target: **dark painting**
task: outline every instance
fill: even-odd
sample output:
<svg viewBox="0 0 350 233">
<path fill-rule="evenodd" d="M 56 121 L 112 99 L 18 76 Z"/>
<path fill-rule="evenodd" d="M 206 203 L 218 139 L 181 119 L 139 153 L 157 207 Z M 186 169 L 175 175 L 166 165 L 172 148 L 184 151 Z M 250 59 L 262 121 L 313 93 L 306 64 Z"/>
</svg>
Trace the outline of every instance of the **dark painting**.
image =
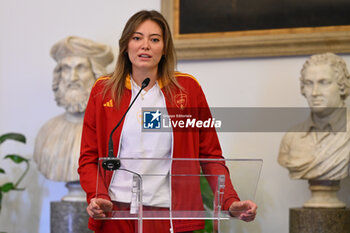
<svg viewBox="0 0 350 233">
<path fill-rule="evenodd" d="M 333 26 L 350 25 L 350 0 L 180 0 L 180 14 L 179 16 L 180 34 L 199 33 L 222 32 L 257 30 L 295 28 L 308 27 Z"/>
</svg>

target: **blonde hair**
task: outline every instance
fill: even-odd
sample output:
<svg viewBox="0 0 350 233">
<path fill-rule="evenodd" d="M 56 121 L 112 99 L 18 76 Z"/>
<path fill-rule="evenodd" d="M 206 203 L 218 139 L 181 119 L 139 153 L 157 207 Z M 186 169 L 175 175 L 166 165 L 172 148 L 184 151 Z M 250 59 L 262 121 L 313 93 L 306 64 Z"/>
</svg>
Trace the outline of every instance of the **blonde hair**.
<svg viewBox="0 0 350 233">
<path fill-rule="evenodd" d="M 105 80 L 104 96 L 109 90 L 117 108 L 119 105 L 124 91 L 126 78 L 132 71 L 132 65 L 127 53 L 128 43 L 136 29 L 140 24 L 147 20 L 151 20 L 158 24 L 162 31 L 164 44 L 164 53 L 158 65 L 158 80 L 164 85 L 164 89 L 167 96 L 171 98 L 174 88 L 181 88 L 174 75 L 176 63 L 176 55 L 171 33 L 169 26 L 164 17 L 158 11 L 148 11 L 144 10 L 136 13 L 127 21 L 119 41 L 119 53 L 114 72 L 109 75 L 110 79 Z"/>
</svg>

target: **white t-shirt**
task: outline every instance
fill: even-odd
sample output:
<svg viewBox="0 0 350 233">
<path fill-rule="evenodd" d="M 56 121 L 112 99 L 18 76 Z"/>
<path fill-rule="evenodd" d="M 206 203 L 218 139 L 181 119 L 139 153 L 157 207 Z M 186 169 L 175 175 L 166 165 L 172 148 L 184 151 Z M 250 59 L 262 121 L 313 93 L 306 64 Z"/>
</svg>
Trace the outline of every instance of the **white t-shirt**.
<svg viewBox="0 0 350 233">
<path fill-rule="evenodd" d="M 172 132 L 142 132 L 142 107 L 159 107 L 165 109 L 166 105 L 164 96 L 157 82 L 149 91 L 142 91 L 140 95 L 136 100 L 134 104 L 130 109 L 126 117 L 121 136 L 121 140 L 119 152 L 119 158 L 170 158 L 172 146 Z M 127 169 L 142 175 L 143 189 L 143 205 L 162 207 L 170 207 L 170 183 L 169 179 L 170 167 L 170 160 L 121 160 L 121 169 Z M 114 174 L 109 189 L 109 193 L 112 200 L 126 203 L 130 203 L 132 199 L 132 188 L 133 174 L 129 172 L 121 170 L 117 170 Z M 131 100 L 133 100 L 140 88 L 131 78 L 132 94 Z"/>
</svg>

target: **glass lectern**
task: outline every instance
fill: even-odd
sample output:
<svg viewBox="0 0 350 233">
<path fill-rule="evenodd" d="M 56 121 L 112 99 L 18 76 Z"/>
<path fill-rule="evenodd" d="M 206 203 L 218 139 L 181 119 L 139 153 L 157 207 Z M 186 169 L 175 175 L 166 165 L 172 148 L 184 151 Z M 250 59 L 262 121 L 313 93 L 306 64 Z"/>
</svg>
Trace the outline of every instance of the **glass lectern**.
<svg viewBox="0 0 350 233">
<path fill-rule="evenodd" d="M 214 232 L 220 232 L 220 221 L 232 218 L 224 204 L 230 197 L 233 186 L 241 200 L 254 200 L 262 166 L 262 159 L 185 159 L 175 158 L 171 159 L 157 158 L 112 158 L 106 157 L 99 159 L 97 178 L 96 193 L 97 198 L 108 198 L 112 200 L 113 208 L 105 217 L 97 219 L 120 220 L 136 220 L 138 232 L 142 233 L 143 220 L 160 220 L 183 221 L 187 220 L 206 223 L 211 225 Z M 106 163 L 118 164 L 118 170 L 109 169 Z M 145 170 L 144 167 L 152 167 L 152 170 Z"/>
</svg>

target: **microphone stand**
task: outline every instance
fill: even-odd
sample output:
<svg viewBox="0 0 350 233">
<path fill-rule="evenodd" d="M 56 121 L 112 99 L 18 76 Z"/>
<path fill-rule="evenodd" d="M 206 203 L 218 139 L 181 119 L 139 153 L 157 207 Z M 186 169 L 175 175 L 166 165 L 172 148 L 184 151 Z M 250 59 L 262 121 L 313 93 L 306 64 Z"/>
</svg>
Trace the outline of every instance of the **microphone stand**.
<svg viewBox="0 0 350 233">
<path fill-rule="evenodd" d="M 109 170 L 111 171 L 119 169 L 121 165 L 120 160 L 115 158 L 114 154 L 113 141 L 112 137 L 115 131 L 120 125 L 128 112 L 144 88 L 146 88 L 149 84 L 150 80 L 151 79 L 147 77 L 142 83 L 141 89 L 139 91 L 120 120 L 116 126 L 113 129 L 110 134 L 108 146 L 108 158 L 107 158 L 102 162 L 102 166 L 105 170 Z"/>
</svg>

